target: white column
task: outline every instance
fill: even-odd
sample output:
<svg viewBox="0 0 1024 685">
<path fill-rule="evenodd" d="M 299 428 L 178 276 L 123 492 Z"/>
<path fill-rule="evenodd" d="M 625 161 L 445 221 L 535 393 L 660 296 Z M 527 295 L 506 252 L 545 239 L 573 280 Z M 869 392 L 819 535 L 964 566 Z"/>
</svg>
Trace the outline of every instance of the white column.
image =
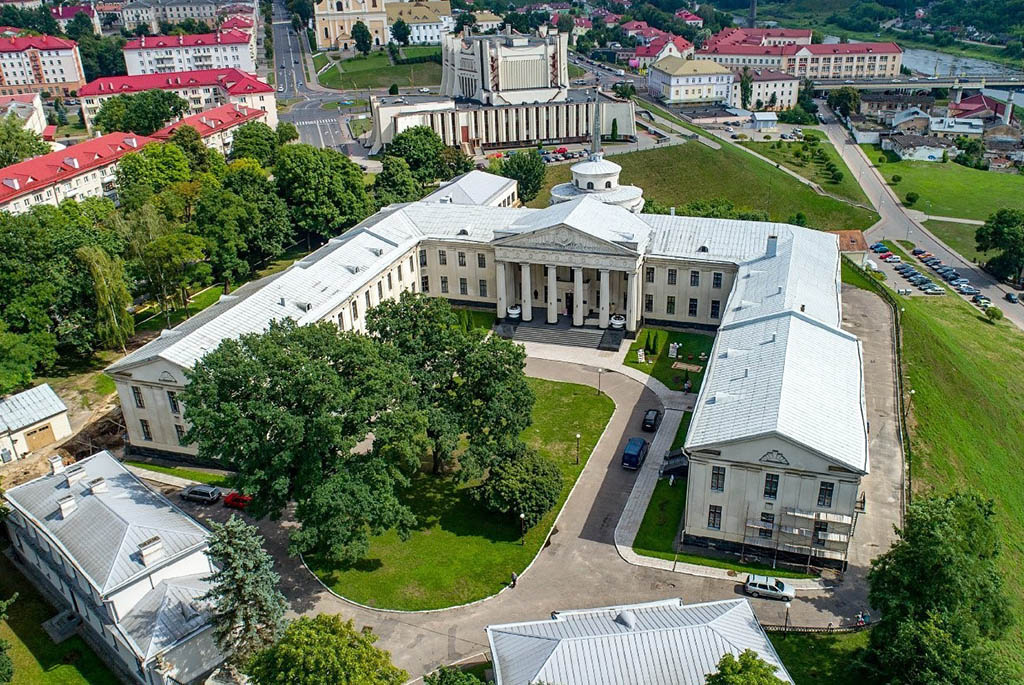
<svg viewBox="0 0 1024 685">
<path fill-rule="evenodd" d="M 609 324 L 610 293 L 609 290 L 609 269 L 599 269 L 600 283 L 600 294 L 599 327 L 603 329 L 608 328 Z"/>
<path fill-rule="evenodd" d="M 578 267 L 574 269 L 574 296 L 573 300 L 574 306 L 572 314 L 574 326 L 582 326 L 584 322 L 583 297 L 583 267 Z"/>
<path fill-rule="evenodd" d="M 531 265 L 528 263 L 521 263 L 521 283 L 522 287 L 521 320 L 525 322 L 532 321 L 532 296 Z"/>
<path fill-rule="evenodd" d="M 637 275 L 635 271 L 628 272 L 627 293 L 627 297 L 626 330 L 632 332 L 637 331 L 637 299 L 638 295 L 636 288 Z"/>
<path fill-rule="evenodd" d="M 547 323 L 555 325 L 558 321 L 557 298 L 557 267 L 553 265 L 546 265 L 547 273 L 547 289 L 548 293 L 547 302 Z"/>
<path fill-rule="evenodd" d="M 501 261 L 495 261 L 496 273 L 497 302 L 496 305 L 496 315 L 499 320 L 504 319 L 507 315 L 507 297 L 506 286 L 505 263 Z"/>
</svg>

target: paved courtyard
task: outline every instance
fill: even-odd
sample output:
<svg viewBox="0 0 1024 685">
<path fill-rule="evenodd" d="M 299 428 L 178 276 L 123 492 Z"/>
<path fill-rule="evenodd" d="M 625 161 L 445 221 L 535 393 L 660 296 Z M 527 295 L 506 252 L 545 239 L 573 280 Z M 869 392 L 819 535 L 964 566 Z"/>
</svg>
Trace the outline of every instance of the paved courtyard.
<svg viewBox="0 0 1024 685">
<path fill-rule="evenodd" d="M 379 646 L 391 651 L 395 663 L 417 678 L 443 664 L 475 657 L 487 651 L 484 627 L 493 623 L 546 618 L 552 610 L 602 606 L 680 597 L 688 603 L 741 596 L 739 579 L 707 578 L 626 563 L 617 552 L 612 537 L 638 474 L 620 468 L 617 458 L 627 438 L 640 434 L 641 415 L 649 408 L 664 408 L 656 392 L 645 384 L 618 371 L 621 354 L 594 352 L 593 360 L 573 348 L 533 347 L 529 354 L 556 357 L 554 361 L 531 356 L 526 367 L 530 376 L 597 386 L 600 367 L 610 369 L 600 375 L 601 389 L 617 404 L 611 420 L 556 523 L 548 545 L 519 580 L 518 587 L 466 607 L 422 613 L 391 612 L 360 607 L 330 594 L 297 560 L 287 556 L 287 534 L 294 524 L 286 518 L 283 522 L 263 521 L 258 524 L 274 559 L 293 614 L 336 613 L 372 628 L 380 637 Z M 884 531 L 891 530 L 890 514 L 898 509 L 898 500 L 883 488 L 869 495 L 869 510 L 858 525 L 856 538 L 863 548 L 845 582 L 828 590 L 804 593 L 792 604 L 790 621 L 804 626 L 849 623 L 856 611 L 865 608 L 866 594 L 863 578 L 867 558 L 888 541 Z M 849 328 L 871 339 L 864 341 L 872 428 L 872 469 L 878 469 L 886 460 L 874 449 L 884 452 L 885 436 L 894 434 L 895 426 L 886 426 L 886 410 L 891 414 L 892 382 L 884 304 L 872 296 L 853 292 L 846 301 Z M 763 599 L 751 601 L 761 622 L 783 623 L 785 612 L 783 603 Z M 185 508 L 200 519 L 227 517 L 226 509 L 185 504 Z M 886 484 L 888 477 L 884 472 L 873 478 Z M 578 364 L 560 360 L 567 355 Z"/>
</svg>

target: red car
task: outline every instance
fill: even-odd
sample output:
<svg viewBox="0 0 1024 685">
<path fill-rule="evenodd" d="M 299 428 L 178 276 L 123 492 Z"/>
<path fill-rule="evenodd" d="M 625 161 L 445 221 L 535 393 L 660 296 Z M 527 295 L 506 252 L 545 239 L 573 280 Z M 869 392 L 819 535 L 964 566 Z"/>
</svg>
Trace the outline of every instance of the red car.
<svg viewBox="0 0 1024 685">
<path fill-rule="evenodd" d="M 247 495 L 242 494 L 235 492 L 231 492 L 224 496 L 223 501 L 224 506 L 226 507 L 243 510 L 252 502 L 252 497 Z"/>
<path fill-rule="evenodd" d="M 891 251 L 888 251 L 878 255 L 878 258 L 884 261 L 886 259 L 894 255 Z"/>
</svg>

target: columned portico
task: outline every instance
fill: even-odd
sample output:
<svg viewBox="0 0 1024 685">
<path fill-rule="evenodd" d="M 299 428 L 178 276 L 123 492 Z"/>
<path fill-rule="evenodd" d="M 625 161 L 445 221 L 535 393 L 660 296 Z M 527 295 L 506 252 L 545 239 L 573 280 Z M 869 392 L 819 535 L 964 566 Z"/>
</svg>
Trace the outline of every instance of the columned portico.
<svg viewBox="0 0 1024 685">
<path fill-rule="evenodd" d="M 557 295 L 557 266 L 548 264 L 550 265 L 546 265 L 547 285 L 547 318 L 546 320 L 548 324 L 556 324 L 558 320 Z"/>
<path fill-rule="evenodd" d="M 499 320 L 503 320 L 507 315 L 508 302 L 507 299 L 507 291 L 505 262 L 500 261 L 495 261 L 496 277 L 496 292 L 497 296 L 496 309 L 496 315 Z"/>
<path fill-rule="evenodd" d="M 637 274 L 634 270 L 628 273 L 627 288 L 626 319 L 626 330 L 630 332 L 636 332 L 637 328 L 637 292 L 636 288 Z"/>
<path fill-rule="evenodd" d="M 522 321 L 527 322 L 532 321 L 532 296 L 533 290 L 531 278 L 531 265 L 528 261 L 521 264 L 521 288 L 522 286 L 521 317 Z"/>
<path fill-rule="evenodd" d="M 609 269 L 599 269 L 600 290 L 599 327 L 606 328 L 609 326 L 610 304 Z"/>
<path fill-rule="evenodd" d="M 573 309 L 572 314 L 574 326 L 582 326 L 584 322 L 584 311 L 583 306 L 584 302 L 583 267 L 577 267 L 573 269 L 574 279 L 574 288 Z"/>
</svg>

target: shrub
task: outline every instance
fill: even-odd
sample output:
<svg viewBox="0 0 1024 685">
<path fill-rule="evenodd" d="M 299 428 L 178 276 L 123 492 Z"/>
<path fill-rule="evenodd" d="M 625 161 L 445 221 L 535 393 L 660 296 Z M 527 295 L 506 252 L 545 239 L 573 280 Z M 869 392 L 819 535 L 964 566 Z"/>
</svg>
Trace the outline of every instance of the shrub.
<svg viewBox="0 0 1024 685">
<path fill-rule="evenodd" d="M 399 89 L 397 85 L 398 84 L 392 84 L 389 88 L 389 95 L 398 95 L 399 93 Z"/>
<path fill-rule="evenodd" d="M 919 198 L 919 194 L 914 191 L 907 193 L 905 200 L 907 205 L 912 205 L 917 202 Z"/>
<path fill-rule="evenodd" d="M 986 317 L 993 323 L 1002 319 L 1004 315 L 1002 311 L 997 307 L 993 306 L 989 306 L 985 311 Z"/>
<path fill-rule="evenodd" d="M 509 515 L 517 518 L 523 513 L 525 524 L 529 527 L 535 526 L 557 502 L 562 488 L 562 476 L 556 464 L 518 442 L 510 455 L 491 468 L 488 478 L 474 491 L 479 502 L 490 511 Z"/>
<path fill-rule="evenodd" d="M 837 169 L 838 170 L 833 171 L 832 176 L 832 181 L 837 184 L 842 182 L 844 176 L 843 172 Z"/>
<path fill-rule="evenodd" d="M 903 178 L 899 175 L 894 175 L 892 178 L 892 183 L 895 184 L 899 183 L 902 179 Z"/>
<path fill-rule="evenodd" d="M 879 156 L 878 159 L 878 163 L 880 164 L 884 164 L 886 161 L 886 157 L 884 156 Z"/>
<path fill-rule="evenodd" d="M 770 134 L 765 134 L 764 136 L 764 140 L 771 140 L 771 138 L 772 138 Z"/>
</svg>

